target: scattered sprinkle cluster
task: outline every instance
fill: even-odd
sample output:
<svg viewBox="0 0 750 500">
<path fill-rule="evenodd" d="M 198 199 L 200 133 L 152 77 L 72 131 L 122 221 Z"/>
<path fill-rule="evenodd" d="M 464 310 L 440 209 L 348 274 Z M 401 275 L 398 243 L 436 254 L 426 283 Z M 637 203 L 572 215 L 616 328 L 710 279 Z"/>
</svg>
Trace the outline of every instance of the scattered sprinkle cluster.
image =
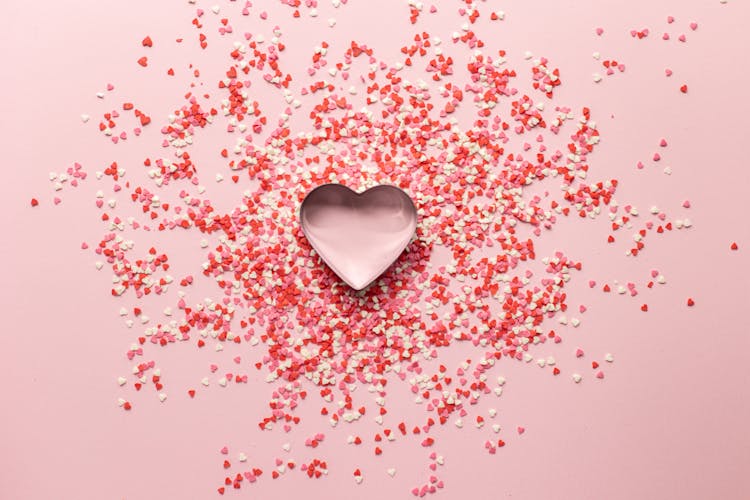
<svg viewBox="0 0 750 500">
<path fill-rule="evenodd" d="M 156 360 L 160 349 L 180 342 L 211 351 L 231 351 L 224 368 L 211 363 L 208 376 L 196 376 L 196 386 L 181 389 L 192 399 L 213 385 L 247 384 L 249 370 L 262 371 L 274 389 L 258 429 L 290 431 L 300 420 L 294 410 L 300 403 L 320 405 L 321 425 L 335 429 L 366 417 L 377 423 L 376 433 L 339 439 L 319 432 L 303 444 L 319 450 L 346 442 L 376 456 L 387 455 L 389 442 L 410 438 L 429 450 L 426 478 L 410 491 L 418 497 L 445 487 L 437 472 L 446 460 L 436 452 L 435 425 L 488 427 L 477 447 L 495 455 L 510 438 L 495 420 L 497 410 L 475 411 L 479 398 L 501 396 L 506 381 L 495 366 L 517 360 L 582 383 L 584 349 L 574 348 L 568 361 L 533 354 L 546 342 L 561 343 L 560 327 L 578 327 L 585 305 L 573 309 L 565 286 L 580 274 L 584 264 L 561 252 L 537 256 L 536 242 L 563 217 L 610 218 L 609 244 L 622 237 L 626 256 L 637 257 L 653 235 L 692 227 L 689 218 L 673 219 L 656 206 L 643 217 L 636 206 L 616 202 L 617 179 L 601 178 L 592 160 L 600 138 L 591 109 L 569 107 L 554 101 L 562 71 L 526 53 L 527 67 L 510 68 L 503 52 L 471 30 L 482 15 L 479 3 L 465 0 L 458 10 L 460 28 L 446 39 L 420 29 L 406 36 L 397 61 L 387 60 L 373 48 L 354 40 L 341 48 L 324 41 L 311 45 L 306 68 L 294 67 L 285 61 L 284 29 L 264 23 L 271 17 L 248 2 L 230 2 L 231 16 L 218 7 L 194 10 L 195 50 L 205 50 L 215 36 L 233 39 L 223 73 L 200 93 L 195 89 L 204 82 L 196 65 L 187 68 L 193 82 L 170 116 L 157 125 L 129 99 L 103 114 L 97 128 L 115 144 L 141 134 L 161 135 L 162 152 L 143 150 L 143 165 L 121 165 L 111 159 L 95 176 L 100 185 L 93 203 L 105 229 L 97 244 L 81 246 L 96 255 L 96 267 L 113 271 L 112 296 L 135 303 L 119 310 L 128 327 L 143 327 L 125 353 L 133 371 L 117 381 L 124 391 L 152 386 L 163 403 L 168 397 Z M 303 236 L 296 218 L 301 201 L 312 188 L 333 181 L 359 191 L 383 183 L 398 185 L 412 197 L 420 215 L 416 236 L 392 268 L 365 292 L 353 292 L 326 267 Z M 316 458 L 297 465 L 294 460 L 259 456 L 252 467 L 243 452 L 231 460 L 226 446 L 221 451 L 225 474 L 218 493 L 260 481 L 265 469 L 273 480 L 296 470 L 315 480 L 329 473 L 326 459 Z M 191 299 L 194 275 L 170 276 L 170 257 L 156 245 L 141 250 L 140 235 L 188 231 L 206 253 L 193 272 L 214 281 L 217 298 Z M 410 387 L 416 407 L 409 414 L 388 412 L 387 385 L 400 382 Z M 203 182 L 223 182 L 226 175 L 237 187 L 233 209 L 217 210 Z M 196 145 L 213 150 L 224 170 L 208 180 L 190 152 Z M 81 164 L 49 175 L 56 192 L 88 179 Z M 455 367 L 441 364 L 441 351 L 457 343 L 471 344 L 473 355 Z M 143 56 L 131 63 L 139 71 L 156 71 L 147 54 L 167 40 L 139 35 Z M 280 0 L 290 8 L 290 18 L 317 17 L 317 0 Z M 637 282 L 599 284 L 590 279 L 589 287 L 632 297 L 642 293 Z M 283 103 L 281 113 L 270 114 L 271 105 L 254 99 L 253 86 L 271 87 Z M 149 294 L 175 298 L 156 323 L 147 316 Z M 410 0 L 404 11 L 414 25 L 424 11 L 436 14 L 438 10 Z M 200 142 L 207 127 L 226 130 L 223 144 Z M 258 30 L 240 34 L 231 26 L 247 16 L 256 19 Z M 626 71 L 624 63 L 612 58 L 601 61 L 606 76 Z M 667 281 L 657 269 L 640 282 L 649 288 Z M 591 379 L 604 379 L 603 365 L 592 359 Z M 126 411 L 136 407 L 123 393 L 118 403 Z M 648 37 L 647 27 L 630 31 L 636 40 Z M 356 466 L 352 477 L 361 484 L 366 472 Z M 504 12 L 487 14 L 492 22 L 505 19 Z M 397 472 L 384 461 L 382 470 L 392 478 Z M 134 168 L 145 174 L 143 182 L 132 180 Z M 656 151 L 650 164 L 659 163 L 663 153 Z M 668 146 L 664 138 L 656 142 L 660 151 Z M 611 353 L 600 358 L 611 364 Z"/>
</svg>

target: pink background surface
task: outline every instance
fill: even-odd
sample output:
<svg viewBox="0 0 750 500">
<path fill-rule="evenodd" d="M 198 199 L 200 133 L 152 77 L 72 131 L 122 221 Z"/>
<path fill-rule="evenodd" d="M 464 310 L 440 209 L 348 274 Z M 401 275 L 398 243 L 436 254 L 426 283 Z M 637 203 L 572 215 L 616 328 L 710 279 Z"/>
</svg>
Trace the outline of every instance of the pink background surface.
<svg viewBox="0 0 750 500">
<path fill-rule="evenodd" d="M 563 344 L 542 347 L 535 355 L 552 355 L 584 373 L 590 360 L 610 351 L 616 357 L 602 382 L 589 376 L 579 385 L 534 366 L 504 361 L 499 369 L 509 381 L 503 397 L 482 399 L 481 406 L 498 408 L 498 422 L 509 430 L 523 424 L 526 434 L 507 433 L 508 446 L 492 457 L 480 449 L 484 434 L 468 425 L 459 432 L 451 425 L 436 431 L 446 463 L 440 472 L 447 485 L 439 498 L 588 499 L 741 499 L 750 497 L 750 379 L 747 362 L 750 349 L 746 312 L 750 290 L 747 139 L 748 115 L 746 50 L 750 43 L 750 2 L 682 1 L 535 1 L 513 0 L 496 5 L 508 14 L 502 23 L 479 22 L 478 33 L 508 53 L 511 67 L 530 68 L 521 57 L 526 49 L 560 67 L 564 84 L 556 90 L 555 102 L 590 106 L 604 140 L 590 161 L 597 176 L 620 179 L 617 199 L 634 203 L 644 215 L 653 204 L 692 220 L 695 227 L 650 240 L 647 251 L 636 259 L 624 257 L 624 247 L 606 245 L 607 217 L 585 222 L 567 218 L 537 244 L 539 256 L 561 248 L 585 265 L 567 289 L 575 309 L 580 302 L 590 307 L 580 328 L 565 330 Z M 158 363 L 173 389 L 166 403 L 140 394 L 131 413 L 118 408 L 117 376 L 128 376 L 131 364 L 123 355 L 137 333 L 126 328 L 117 312 L 124 303 L 109 296 L 110 272 L 95 272 L 92 255 L 78 248 L 103 232 L 92 202 L 97 182 L 88 182 L 76 192 L 64 191 L 62 206 L 53 209 L 48 175 L 79 160 L 91 174 L 108 158 L 137 165 L 144 140 L 157 148 L 162 139 L 155 128 L 135 142 L 113 146 L 95 130 L 96 117 L 130 95 L 159 122 L 178 105 L 187 80 L 161 78 L 163 67 L 194 61 L 193 54 L 166 41 L 194 34 L 189 27 L 194 11 L 186 2 L 133 0 L 128 2 L 71 0 L 67 2 L 11 2 L 3 6 L 0 52 L 2 64 L 0 138 L 3 148 L 1 193 L 2 363 L 0 410 L 0 499 L 218 499 L 215 489 L 224 476 L 218 449 L 224 445 L 252 456 L 285 456 L 280 445 L 290 441 L 298 464 L 312 453 L 302 445 L 305 436 L 329 428 L 316 414 L 318 404 L 303 405 L 304 424 L 290 434 L 256 431 L 271 389 L 259 378 L 246 386 L 209 389 L 191 402 L 180 387 L 198 387 L 210 360 L 188 347 L 161 350 Z M 393 451 L 378 459 L 344 444 L 348 430 L 339 428 L 322 446 L 332 472 L 316 482 L 295 474 L 245 487 L 230 498 L 412 498 L 409 489 L 425 476 L 426 453 L 416 440 L 393 443 Z M 395 30 L 411 34 L 405 2 L 351 2 L 336 12 L 337 28 L 327 28 L 329 3 L 309 30 L 294 32 L 288 9 L 268 5 L 272 25 L 277 11 L 291 56 L 302 58 L 317 41 L 359 39 L 394 57 L 402 41 L 377 25 L 388 20 Z M 586 281 L 645 280 L 656 266 L 669 283 L 631 299 L 588 289 Z M 164 243 L 175 268 L 194 270 L 203 257 L 196 241 L 174 234 Z M 461 23 L 454 13 L 458 2 L 438 2 L 443 17 L 422 15 L 432 32 L 446 39 Z M 626 63 L 627 70 L 595 86 L 590 75 L 602 69 L 591 52 Z M 392 389 L 388 402 L 392 412 L 417 412 L 406 386 Z M 638 171 L 633 165 L 652 156 L 662 136 L 670 141 L 662 165 Z M 149 55 L 151 71 L 137 71 L 141 37 L 149 34 L 159 41 Z M 118 98 L 102 103 L 93 94 L 114 82 Z M 350 474 L 353 462 L 362 467 L 366 480 L 357 487 Z M 650 27 L 649 40 L 632 40 L 629 29 Z M 571 353 L 580 342 L 592 356 L 576 362 Z M 190 154 L 210 158 L 216 148 L 195 148 Z M 657 39 L 666 28 L 674 35 L 670 43 Z M 455 349 L 446 358 L 459 360 L 468 354 Z M 41 208 L 29 209 L 30 197 L 40 198 Z M 81 125 L 79 114 L 90 113 L 93 121 Z M 689 37 L 684 45 L 673 39 L 682 31 Z M 384 473 L 387 466 L 399 469 L 394 479 Z M 678 92 L 682 82 L 689 84 L 688 96 Z M 688 295 L 697 302 L 690 310 L 684 305 Z M 603 38 L 593 34 L 597 25 L 606 29 Z M 667 164 L 675 171 L 670 177 L 660 172 Z M 679 208 L 685 198 L 693 202 L 690 210 Z M 741 245 L 738 252 L 728 251 L 732 240 Z M 664 76 L 666 66 L 676 71 L 672 79 Z M 640 313 L 640 303 L 649 303 L 649 313 Z M 357 432 L 375 424 L 357 423 Z M 666 15 L 678 20 L 667 28 Z M 686 25 L 698 21 L 696 33 Z"/>
</svg>

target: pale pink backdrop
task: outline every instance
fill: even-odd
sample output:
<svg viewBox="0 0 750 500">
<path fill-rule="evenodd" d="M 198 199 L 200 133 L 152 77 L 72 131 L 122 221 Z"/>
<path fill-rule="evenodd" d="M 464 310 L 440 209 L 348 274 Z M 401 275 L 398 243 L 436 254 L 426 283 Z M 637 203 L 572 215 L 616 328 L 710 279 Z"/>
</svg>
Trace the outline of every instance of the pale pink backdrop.
<svg viewBox="0 0 750 500">
<path fill-rule="evenodd" d="M 574 308 L 584 302 L 589 308 L 579 329 L 566 328 L 562 345 L 545 347 L 535 354 L 552 355 L 588 376 L 580 385 L 531 365 L 505 361 L 501 369 L 509 382 L 503 398 L 482 400 L 482 406 L 498 408 L 498 421 L 506 429 L 525 426 L 525 435 L 506 432 L 508 445 L 492 457 L 482 450 L 484 435 L 472 427 L 438 429 L 446 489 L 438 498 L 515 499 L 750 499 L 750 328 L 747 320 L 750 286 L 750 227 L 747 210 L 750 169 L 747 158 L 750 3 L 741 0 L 535 1 L 511 0 L 486 4 L 507 12 L 506 21 L 478 26 L 482 38 L 507 51 L 513 67 L 528 68 L 523 51 L 547 57 L 563 74 L 554 102 L 590 106 L 604 140 L 591 160 L 594 176 L 620 178 L 617 199 L 636 204 L 644 215 L 653 204 L 693 222 L 693 228 L 650 239 L 646 252 L 634 260 L 606 243 L 606 217 L 593 222 L 564 221 L 538 243 L 537 256 L 561 249 L 585 264 L 568 287 Z M 198 355 L 194 346 L 161 350 L 158 360 L 171 388 L 167 402 L 127 392 L 137 406 L 129 413 L 117 407 L 117 376 L 127 376 L 131 365 L 122 355 L 135 337 L 117 313 L 122 303 L 109 296 L 110 272 L 94 270 L 92 255 L 78 248 L 103 232 L 93 208 L 95 181 L 63 194 L 63 203 L 54 209 L 48 175 L 79 160 L 91 174 L 113 158 L 135 170 L 142 158 L 134 142 L 113 146 L 95 130 L 96 117 L 84 127 L 79 114 L 99 115 L 131 95 L 160 123 L 178 104 L 188 78 L 169 80 L 162 74 L 167 65 L 187 64 L 194 56 L 172 43 L 177 36 L 196 37 L 189 25 L 195 10 L 184 1 L 4 1 L 0 18 L 1 233 L 0 499 L 215 499 L 222 477 L 220 446 L 255 457 L 286 456 L 280 445 L 290 441 L 298 463 L 312 454 L 301 442 L 312 433 L 327 429 L 314 402 L 303 406 L 304 425 L 290 434 L 256 431 L 272 388 L 256 379 L 246 386 L 207 389 L 191 402 L 182 388 L 198 385 L 215 356 Z M 426 452 L 415 442 L 398 442 L 378 459 L 344 444 L 349 431 L 339 429 L 317 450 L 330 461 L 329 477 L 313 481 L 296 473 L 227 493 L 230 498 L 410 498 L 409 489 L 426 478 Z M 351 0 L 344 9 L 322 4 L 318 29 L 294 33 L 288 8 L 259 1 L 282 26 L 290 57 L 304 57 L 319 41 L 356 38 L 394 57 L 401 41 L 382 27 L 410 32 L 406 2 Z M 646 282 L 651 268 L 658 267 L 669 283 L 632 299 L 587 289 L 587 279 Z M 202 258 L 196 240 L 172 234 L 165 246 L 176 267 L 194 273 Z M 440 15 L 419 18 L 446 40 L 460 24 L 453 13 L 460 3 L 439 1 Z M 602 68 L 590 55 L 595 51 L 625 63 L 627 70 L 595 85 L 591 75 Z M 390 412 L 419 412 L 405 387 L 390 395 Z M 637 171 L 634 163 L 651 157 L 661 136 L 670 142 L 661 165 Z M 602 381 L 595 380 L 585 366 L 610 351 L 616 357 Z M 141 71 L 134 61 L 144 53 L 139 41 L 148 34 L 156 39 L 148 70 Z M 215 159 L 209 131 L 194 154 Z M 352 463 L 362 466 L 366 479 L 358 487 L 350 476 Z M 161 139 L 156 128 L 140 138 L 158 151 Z M 649 40 L 632 40 L 629 29 L 651 28 Z M 100 103 L 95 94 L 113 82 L 116 92 Z M 585 344 L 588 357 L 576 362 L 571 352 Z M 670 43 L 657 40 L 665 29 L 673 35 Z M 324 21 L 333 14 L 338 22 L 333 30 Z M 40 198 L 41 207 L 29 208 L 30 197 Z M 399 470 L 393 479 L 383 471 L 390 466 Z M 684 303 L 689 295 L 697 304 L 689 310 Z M 689 211 L 680 207 L 686 197 L 693 203 Z M 687 96 L 678 91 L 682 82 L 690 86 Z M 675 40 L 680 32 L 688 35 L 684 45 Z M 472 353 L 449 352 L 452 360 Z M 733 240 L 741 250 L 728 251 Z M 671 177 L 660 171 L 670 164 Z"/>
</svg>

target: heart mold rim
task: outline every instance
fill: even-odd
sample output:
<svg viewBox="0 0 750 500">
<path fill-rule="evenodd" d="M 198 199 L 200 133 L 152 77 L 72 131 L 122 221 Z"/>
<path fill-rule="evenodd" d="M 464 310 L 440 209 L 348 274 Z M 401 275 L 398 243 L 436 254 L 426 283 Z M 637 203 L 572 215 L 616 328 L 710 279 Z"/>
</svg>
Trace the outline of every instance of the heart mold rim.
<svg viewBox="0 0 750 500">
<path fill-rule="evenodd" d="M 418 216 L 416 207 L 412 199 L 403 189 L 391 184 L 379 184 L 359 192 L 345 185 L 337 183 L 327 183 L 317 186 L 308 192 L 300 205 L 298 213 L 299 220 L 302 231 L 310 245 L 333 272 L 352 289 L 358 291 L 365 290 L 382 276 L 398 259 L 411 242 L 418 224 Z M 347 277 L 326 257 L 325 253 L 321 252 L 315 242 L 315 237 L 311 235 L 304 216 L 305 208 L 314 193 L 328 189 L 342 189 L 358 198 L 377 190 L 390 190 L 407 202 L 406 207 L 410 215 L 410 225 L 409 236 L 402 245 L 399 251 L 392 260 L 374 273 L 371 279 L 361 286 L 351 283 Z"/>
</svg>

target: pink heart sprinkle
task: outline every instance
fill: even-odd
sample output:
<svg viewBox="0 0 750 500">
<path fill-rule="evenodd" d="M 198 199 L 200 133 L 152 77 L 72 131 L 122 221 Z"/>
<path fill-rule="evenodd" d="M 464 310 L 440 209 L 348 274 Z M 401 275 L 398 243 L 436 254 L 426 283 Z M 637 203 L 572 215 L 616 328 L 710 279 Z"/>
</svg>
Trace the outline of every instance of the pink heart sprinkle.
<svg viewBox="0 0 750 500">
<path fill-rule="evenodd" d="M 577 348 L 575 353 L 576 357 L 578 357 L 579 358 L 584 356 L 584 352 L 582 349 L 578 348 Z"/>
<path fill-rule="evenodd" d="M 525 432 L 525 428 L 520 426 L 518 426 L 517 429 L 518 434 L 520 435 L 524 433 Z"/>
<path fill-rule="evenodd" d="M 696 22 L 691 22 L 689 26 L 690 26 L 691 30 L 695 31 L 697 29 L 698 25 Z"/>
<path fill-rule="evenodd" d="M 225 446 L 220 450 L 221 454 L 226 455 L 228 454 L 228 448 L 229 447 Z"/>
</svg>

